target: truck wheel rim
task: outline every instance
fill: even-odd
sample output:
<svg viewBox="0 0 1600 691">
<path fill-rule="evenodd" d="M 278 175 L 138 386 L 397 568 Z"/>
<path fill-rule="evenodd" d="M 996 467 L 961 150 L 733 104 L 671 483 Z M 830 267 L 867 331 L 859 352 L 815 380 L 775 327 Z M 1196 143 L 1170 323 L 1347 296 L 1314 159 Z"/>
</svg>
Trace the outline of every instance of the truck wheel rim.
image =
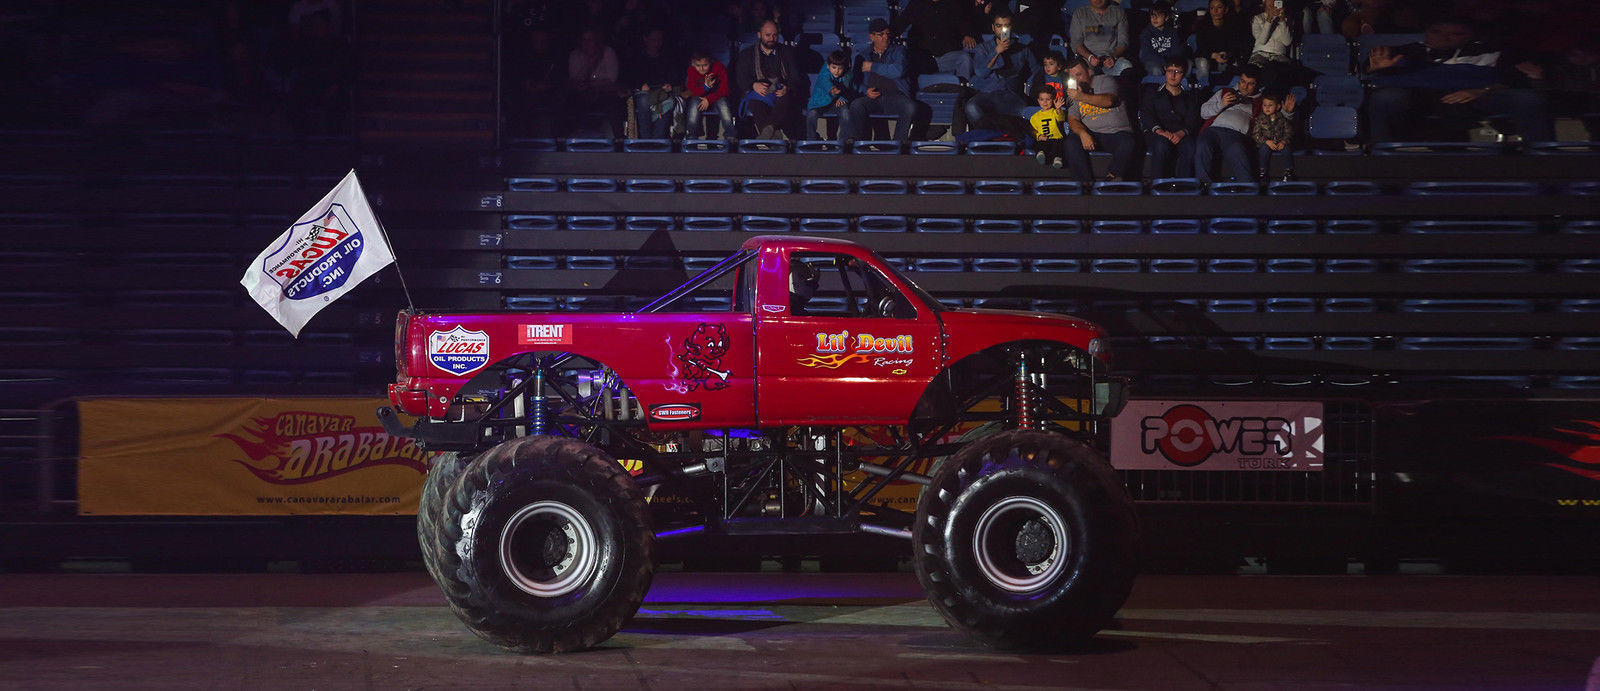
<svg viewBox="0 0 1600 691">
<path fill-rule="evenodd" d="M 1069 545 L 1066 524 L 1059 511 L 1034 497 L 1014 496 L 1003 499 L 987 508 L 978 519 L 974 533 L 973 550 L 978 567 L 985 577 L 995 585 L 1010 592 L 1028 593 L 1040 590 L 1066 570 Z"/>
<path fill-rule="evenodd" d="M 530 595 L 547 598 L 560 596 L 573 592 L 589 581 L 599 561 L 599 545 L 594 529 L 581 513 L 563 503 L 545 500 L 533 503 L 523 507 L 510 517 L 500 535 L 499 554 L 502 570 L 514 586 Z"/>
</svg>

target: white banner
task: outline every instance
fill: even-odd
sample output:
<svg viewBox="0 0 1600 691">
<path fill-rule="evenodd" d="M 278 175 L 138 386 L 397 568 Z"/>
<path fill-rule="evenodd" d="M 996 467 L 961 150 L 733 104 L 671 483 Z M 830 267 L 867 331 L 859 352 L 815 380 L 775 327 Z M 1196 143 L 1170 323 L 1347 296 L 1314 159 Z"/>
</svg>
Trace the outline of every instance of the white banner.
<svg viewBox="0 0 1600 691">
<path fill-rule="evenodd" d="M 296 337 L 306 323 L 322 309 L 394 260 L 393 252 L 363 192 L 355 171 L 351 170 L 345 178 L 256 258 L 240 281 L 254 300 Z"/>
<path fill-rule="evenodd" d="M 1169 401 L 1133 400 L 1111 423 L 1111 461 L 1117 469 L 1272 471 L 1322 471 L 1324 463 L 1324 420 L 1321 402 L 1248 401 Z"/>
</svg>

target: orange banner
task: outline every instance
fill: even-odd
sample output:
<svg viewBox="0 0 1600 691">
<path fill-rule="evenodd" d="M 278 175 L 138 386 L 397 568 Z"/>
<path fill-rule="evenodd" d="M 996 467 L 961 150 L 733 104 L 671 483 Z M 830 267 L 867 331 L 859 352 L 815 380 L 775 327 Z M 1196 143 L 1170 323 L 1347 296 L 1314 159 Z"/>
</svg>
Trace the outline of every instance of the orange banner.
<svg viewBox="0 0 1600 691">
<path fill-rule="evenodd" d="M 378 398 L 261 399 L 257 398 L 189 398 L 185 399 L 89 399 L 80 401 L 79 513 L 85 515 L 303 515 L 314 514 L 393 515 L 415 514 L 425 471 L 425 454 L 410 440 L 389 436 L 381 427 L 374 410 L 388 401 Z"/>
</svg>

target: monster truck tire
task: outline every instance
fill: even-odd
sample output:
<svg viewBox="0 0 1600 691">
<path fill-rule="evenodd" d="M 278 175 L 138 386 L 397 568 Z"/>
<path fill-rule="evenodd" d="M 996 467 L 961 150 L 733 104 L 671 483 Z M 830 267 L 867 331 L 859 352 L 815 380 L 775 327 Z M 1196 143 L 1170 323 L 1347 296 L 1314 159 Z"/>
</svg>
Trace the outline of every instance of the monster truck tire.
<svg viewBox="0 0 1600 691">
<path fill-rule="evenodd" d="M 1138 525 L 1132 502 L 1108 463 L 1088 446 L 1063 435 L 1027 430 L 1012 430 L 984 437 L 965 446 L 947 459 L 921 498 L 913 530 L 914 570 L 935 609 L 951 624 L 989 646 L 1004 649 L 1061 649 L 1081 644 L 1109 623 L 1131 590 L 1137 559 Z"/>
<path fill-rule="evenodd" d="M 591 648 L 615 634 L 636 613 L 651 582 L 653 535 L 649 528 L 644 494 L 618 463 L 599 448 L 570 438 L 536 436 L 510 440 L 482 454 L 463 470 L 441 510 L 437 551 L 439 583 L 452 609 L 475 634 L 498 645 L 525 652 L 558 653 Z"/>
<path fill-rule="evenodd" d="M 439 522 L 445 500 L 453 491 L 453 487 L 461 473 L 461 469 L 471 461 L 471 456 L 463 460 L 456 452 L 446 452 L 435 455 L 428 469 L 420 497 L 417 518 L 417 536 L 425 567 L 436 582 L 442 582 L 439 551 L 440 537 Z"/>
</svg>

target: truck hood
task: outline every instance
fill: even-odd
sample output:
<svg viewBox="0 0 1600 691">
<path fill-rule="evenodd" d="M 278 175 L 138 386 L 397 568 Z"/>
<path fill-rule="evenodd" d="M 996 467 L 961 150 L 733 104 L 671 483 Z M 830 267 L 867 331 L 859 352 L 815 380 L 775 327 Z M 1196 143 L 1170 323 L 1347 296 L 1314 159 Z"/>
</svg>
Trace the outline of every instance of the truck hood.
<svg viewBox="0 0 1600 691">
<path fill-rule="evenodd" d="M 985 309 L 952 309 L 939 312 L 947 337 L 947 355 L 953 361 L 1000 343 L 1029 340 L 1057 341 L 1088 351 L 1091 339 L 1104 339 L 1107 334 L 1103 328 L 1093 322 L 1073 316 L 1015 310 Z"/>
</svg>

